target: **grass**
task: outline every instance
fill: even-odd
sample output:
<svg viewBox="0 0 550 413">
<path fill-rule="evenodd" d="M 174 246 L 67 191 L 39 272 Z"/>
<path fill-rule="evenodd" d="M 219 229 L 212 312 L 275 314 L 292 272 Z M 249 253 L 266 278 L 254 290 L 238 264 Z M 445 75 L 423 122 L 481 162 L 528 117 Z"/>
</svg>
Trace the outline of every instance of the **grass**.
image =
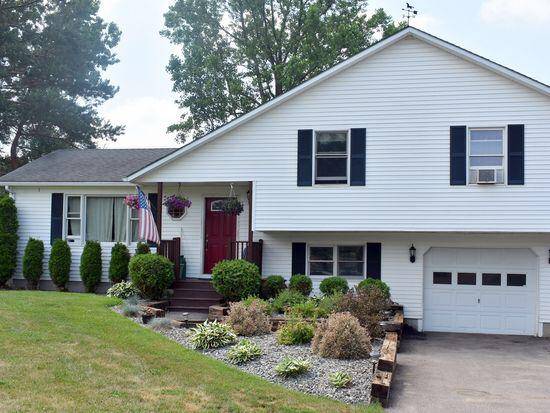
<svg viewBox="0 0 550 413">
<path fill-rule="evenodd" d="M 339 412 L 356 411 L 373 413 L 383 411 L 379 406 L 351 407 L 338 402 L 292 391 L 243 372 L 183 347 L 155 332 L 141 327 L 110 310 L 116 299 L 88 294 L 44 292 L 0 291 L 0 412 L 43 411 L 99 412 L 114 411 L 136 412 L 151 411 L 174 412 L 307 412 L 322 411 Z"/>
</svg>

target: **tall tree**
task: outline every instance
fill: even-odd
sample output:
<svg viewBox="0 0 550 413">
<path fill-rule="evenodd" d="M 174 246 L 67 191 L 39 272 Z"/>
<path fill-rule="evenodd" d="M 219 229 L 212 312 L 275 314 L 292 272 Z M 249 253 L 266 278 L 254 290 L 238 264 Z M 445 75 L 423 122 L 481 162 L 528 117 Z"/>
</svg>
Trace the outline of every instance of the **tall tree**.
<svg viewBox="0 0 550 413">
<path fill-rule="evenodd" d="M 116 25 L 104 22 L 98 15 L 99 0 L 0 0 L 0 143 L 8 148 L 9 168 L 13 169 L 25 162 L 36 158 L 55 149 L 71 147 L 77 148 L 95 147 L 97 140 L 113 139 L 123 131 L 123 127 L 113 125 L 98 114 L 98 108 L 104 101 L 113 97 L 118 89 L 101 76 L 108 66 L 118 62 L 112 50 L 120 40 L 120 32 Z M 6 161 L 0 163 L 6 166 Z"/>
<path fill-rule="evenodd" d="M 181 142 L 190 137 L 196 137 L 212 130 L 234 117 L 241 115 L 279 95 L 337 63 L 359 52 L 374 42 L 377 34 L 386 36 L 400 29 L 404 24 L 395 24 L 382 8 L 368 13 L 366 0 L 176 0 L 165 15 L 165 29 L 161 33 L 181 48 L 181 56 L 171 55 L 168 69 L 174 83 L 173 88 L 179 95 L 178 103 L 185 111 L 181 123 L 169 127 L 169 131 L 176 131 Z"/>
</svg>

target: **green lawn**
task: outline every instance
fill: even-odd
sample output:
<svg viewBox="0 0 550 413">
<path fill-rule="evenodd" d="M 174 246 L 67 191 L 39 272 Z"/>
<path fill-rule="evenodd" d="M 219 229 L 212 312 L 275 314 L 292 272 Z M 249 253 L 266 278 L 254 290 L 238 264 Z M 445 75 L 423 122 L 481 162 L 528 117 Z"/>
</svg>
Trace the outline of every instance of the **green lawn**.
<svg viewBox="0 0 550 413">
<path fill-rule="evenodd" d="M 141 327 L 110 310 L 115 301 L 103 296 L 48 292 L 0 291 L 0 411 L 47 411 L 202 412 L 219 412 L 261 411 L 276 412 L 312 411 L 340 412 L 351 411 L 378 412 L 380 407 L 355 408 L 330 400 L 298 393 L 270 383 L 184 348 L 159 334 Z"/>
</svg>

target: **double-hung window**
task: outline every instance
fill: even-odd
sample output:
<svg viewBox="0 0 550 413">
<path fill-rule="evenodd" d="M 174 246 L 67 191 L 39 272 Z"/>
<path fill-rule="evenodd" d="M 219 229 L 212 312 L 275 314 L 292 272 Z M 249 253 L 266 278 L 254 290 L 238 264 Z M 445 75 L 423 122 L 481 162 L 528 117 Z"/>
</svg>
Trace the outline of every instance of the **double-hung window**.
<svg viewBox="0 0 550 413">
<path fill-rule="evenodd" d="M 504 129 L 500 128 L 479 128 L 479 129 L 469 129 L 469 183 L 477 183 L 478 175 L 478 170 L 489 169 L 495 169 L 495 179 L 496 183 L 504 183 Z"/>
<path fill-rule="evenodd" d="M 363 245 L 342 245 L 338 246 L 310 246 L 308 262 L 309 266 L 309 276 L 337 276 L 352 277 L 363 277 L 365 273 L 365 249 Z"/>
<path fill-rule="evenodd" d="M 349 149 L 348 140 L 348 131 L 317 131 L 315 134 L 315 184 L 348 184 Z"/>
<path fill-rule="evenodd" d="M 82 207 L 82 200 L 81 196 L 68 196 L 66 201 L 67 206 L 65 226 L 66 239 L 70 242 L 76 242 L 81 240 L 82 234 L 82 213 L 81 215 Z"/>
</svg>

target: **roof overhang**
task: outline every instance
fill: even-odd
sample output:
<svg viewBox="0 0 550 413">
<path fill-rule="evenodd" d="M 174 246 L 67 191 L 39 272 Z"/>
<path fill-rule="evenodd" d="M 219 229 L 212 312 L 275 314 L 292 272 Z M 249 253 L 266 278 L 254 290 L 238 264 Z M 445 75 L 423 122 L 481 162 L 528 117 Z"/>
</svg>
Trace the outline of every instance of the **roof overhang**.
<svg viewBox="0 0 550 413">
<path fill-rule="evenodd" d="M 478 55 L 413 27 L 408 27 L 393 35 L 380 41 L 352 57 L 338 64 L 272 100 L 244 115 L 229 122 L 208 134 L 185 145 L 179 149 L 166 156 L 135 172 L 124 179 L 126 181 L 133 181 L 183 155 L 200 147 L 281 104 L 327 79 L 403 39 L 410 36 L 425 42 L 473 63 L 523 85 L 544 95 L 550 97 L 550 86 L 546 85 L 520 73 Z"/>
<path fill-rule="evenodd" d="M 85 187 L 98 186 L 125 187 L 132 187 L 136 185 L 130 182 L 0 182 L 0 186 L 11 187 L 37 187 L 35 186 L 61 187 L 76 186 L 80 187 L 85 186 Z"/>
</svg>

